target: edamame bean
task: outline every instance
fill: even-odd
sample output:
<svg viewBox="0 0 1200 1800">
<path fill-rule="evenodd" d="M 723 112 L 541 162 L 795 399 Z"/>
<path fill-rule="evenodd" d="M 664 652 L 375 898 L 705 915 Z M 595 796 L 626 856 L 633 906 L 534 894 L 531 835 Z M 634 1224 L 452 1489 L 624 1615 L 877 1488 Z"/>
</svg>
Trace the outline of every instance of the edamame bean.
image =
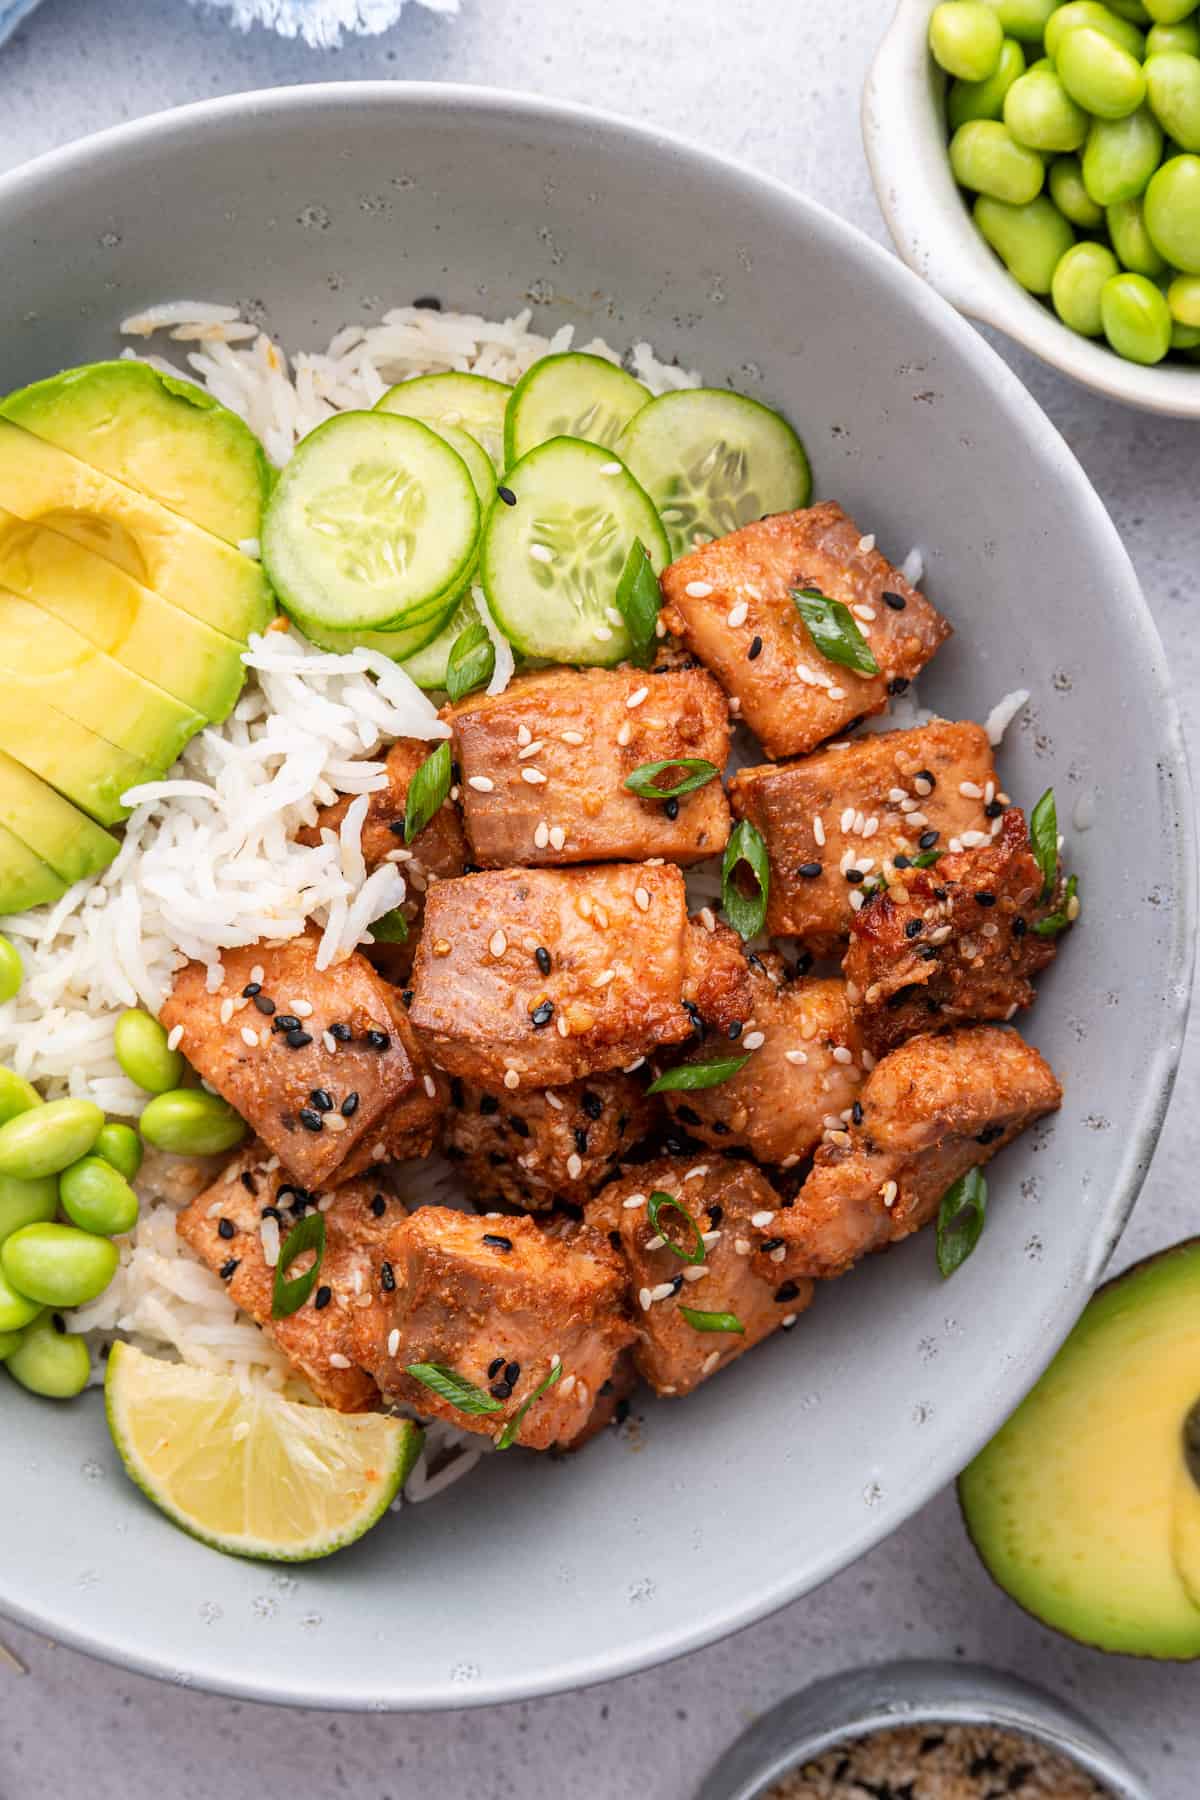
<svg viewBox="0 0 1200 1800">
<path fill-rule="evenodd" d="M 1055 62 L 1059 77 L 1068 94 L 1085 110 L 1102 119 L 1120 119 L 1135 111 L 1145 100 L 1146 80 L 1141 64 L 1105 34 L 1089 26 L 1080 26 L 1063 37 Z"/>
<path fill-rule="evenodd" d="M 1150 239 L 1145 226 L 1142 198 L 1136 197 L 1107 208 L 1106 219 L 1110 242 L 1124 268 L 1151 279 L 1156 279 L 1165 273 L 1166 266 Z"/>
<path fill-rule="evenodd" d="M 1017 144 L 1004 124 L 996 121 L 969 121 L 955 133 L 950 145 L 950 161 L 956 178 L 962 186 L 1012 205 L 1022 205 L 1034 199 L 1040 192 L 1044 179 L 1044 164 L 1037 153 Z"/>
<path fill-rule="evenodd" d="M 1152 56 L 1145 64 L 1148 104 L 1165 132 L 1185 151 L 1200 150 L 1200 59 L 1180 52 Z"/>
<path fill-rule="evenodd" d="M 19 1114 L 43 1104 L 41 1097 L 32 1085 L 9 1069 L 0 1067 L 0 1125 Z"/>
<path fill-rule="evenodd" d="M 1170 265 L 1183 273 L 1200 274 L 1200 156 L 1179 155 L 1164 163 L 1150 180 L 1143 200 L 1145 225 L 1154 246 Z"/>
<path fill-rule="evenodd" d="M 947 120 L 952 132 L 966 122 L 976 119 L 1001 119 L 1004 99 L 1009 87 L 1025 70 L 1025 56 L 1020 44 L 1013 39 L 1005 39 L 996 71 L 985 81 L 976 83 L 952 82 L 947 99 Z"/>
<path fill-rule="evenodd" d="M 1101 294 L 1101 309 L 1105 336 L 1113 349 L 1121 356 L 1141 364 L 1154 364 L 1162 360 L 1170 347 L 1171 319 L 1165 298 L 1152 281 L 1138 273 L 1121 273 L 1106 282 Z"/>
<path fill-rule="evenodd" d="M 934 58 L 946 72 L 960 79 L 973 82 L 986 80 L 994 73 L 999 63 L 1004 33 L 996 13 L 980 0 L 944 0 L 932 10 L 929 28 L 929 44 Z"/>
<path fill-rule="evenodd" d="M 1197 0 L 1142 0 L 1147 11 L 1156 24 L 1170 25 L 1185 20 L 1196 10 Z"/>
<path fill-rule="evenodd" d="M 1071 223 L 1085 230 L 1096 230 L 1103 224 L 1104 216 L 1103 208 L 1090 197 L 1084 184 L 1079 160 L 1072 156 L 1064 156 L 1055 161 L 1050 167 L 1047 179 L 1050 196 L 1058 208 Z"/>
<path fill-rule="evenodd" d="M 104 1122 L 104 1115 L 98 1106 L 84 1100 L 62 1099 L 44 1104 L 10 1119 L 0 1127 L 0 1173 L 28 1180 L 58 1173 L 91 1149 Z"/>
<path fill-rule="evenodd" d="M 1124 19 L 1142 26 L 1151 24 L 1150 14 L 1146 10 L 1143 0 L 1107 0 L 1109 10 L 1119 15 Z"/>
<path fill-rule="evenodd" d="M 51 1220 L 55 1217 L 58 1207 L 58 1183 L 53 1175 L 29 1182 L 6 1176 L 0 1176 L 0 1245 L 9 1236 L 26 1225 Z"/>
<path fill-rule="evenodd" d="M 1171 281 L 1166 291 L 1168 305 L 1174 320 L 1185 326 L 1200 326 L 1200 278 L 1188 275 L 1178 275 Z"/>
<path fill-rule="evenodd" d="M 109 1163 L 130 1183 L 136 1178 L 143 1160 L 144 1148 L 138 1133 L 130 1126 L 120 1123 L 108 1123 L 102 1129 L 93 1147 L 94 1154 L 103 1158 Z"/>
<path fill-rule="evenodd" d="M 1158 165 L 1162 150 L 1162 131 L 1148 108 L 1142 107 L 1124 119 L 1115 121 L 1095 120 L 1092 124 L 1081 162 L 1084 185 L 1093 200 L 1104 207 L 1134 197 L 1142 193 Z"/>
<path fill-rule="evenodd" d="M 1060 260 L 1054 272 L 1051 291 L 1053 304 L 1058 315 L 1069 328 L 1087 337 L 1101 337 L 1103 333 L 1100 295 L 1105 282 L 1119 273 L 1119 264 L 1111 251 L 1101 243 L 1076 243 Z"/>
<path fill-rule="evenodd" d="M 1153 26 L 1146 36 L 1146 59 L 1162 54 L 1183 54 L 1200 57 L 1200 26 L 1194 18 L 1189 18 L 1174 24 Z"/>
<path fill-rule="evenodd" d="M 1022 206 L 1013 206 L 981 194 L 974 204 L 973 214 L 977 227 L 1017 280 L 1034 294 L 1050 293 L 1055 267 L 1074 241 L 1073 229 L 1044 194 Z"/>
<path fill-rule="evenodd" d="M 19 1293 L 46 1306 L 73 1309 L 97 1297 L 109 1284 L 120 1260 L 115 1245 L 108 1239 L 71 1226 L 55 1223 L 30 1224 L 6 1240 L 0 1251 L 0 1261 L 5 1277 Z"/>
<path fill-rule="evenodd" d="M 1171 349 L 1188 350 L 1200 347 L 1200 327 L 1182 325 L 1173 321 L 1171 335 Z"/>
<path fill-rule="evenodd" d="M 987 4 L 994 10 L 1005 33 L 1013 38 L 1032 43 L 1040 43 L 1046 27 L 1056 8 L 1059 0 L 987 0 Z"/>
<path fill-rule="evenodd" d="M 52 1321 L 34 1323 L 22 1333 L 18 1346 L 6 1359 L 6 1369 L 27 1390 L 41 1397 L 56 1399 L 72 1399 L 86 1388 L 90 1374 L 90 1355 L 83 1336 L 59 1331 Z"/>
<path fill-rule="evenodd" d="M 86 1231 L 105 1236 L 120 1235 L 131 1230 L 138 1217 L 138 1199 L 130 1185 L 118 1171 L 100 1155 L 92 1154 L 83 1158 L 62 1173 L 58 1183 L 62 1207 L 74 1224 Z"/>
<path fill-rule="evenodd" d="M 1048 69 L 1027 72 L 1012 84 L 1005 98 L 1003 115 L 1004 123 L 1015 140 L 1028 148 L 1045 153 L 1074 151 L 1082 146 L 1087 138 L 1090 121 L 1087 114 L 1070 97 L 1056 74 Z"/>
<path fill-rule="evenodd" d="M 183 1059 L 178 1050 L 168 1048 L 168 1034 L 162 1025 L 148 1013 L 139 1009 L 131 1009 L 123 1012 L 116 1024 L 114 1035 L 115 1054 L 123 1071 L 136 1085 L 153 1094 L 160 1094 L 178 1087 L 183 1071 Z"/>
<path fill-rule="evenodd" d="M 1056 60 L 1066 35 L 1078 28 L 1086 27 L 1100 32 L 1140 61 L 1145 53 L 1145 41 L 1142 32 L 1097 0 L 1069 0 L 1068 4 L 1059 7 L 1049 21 L 1044 35 L 1046 53 L 1052 60 Z"/>
<path fill-rule="evenodd" d="M 220 1098 L 202 1089 L 180 1089 L 159 1096 L 148 1104 L 139 1121 L 141 1133 L 146 1142 L 158 1149 L 185 1156 L 215 1154 L 234 1147 L 246 1136 L 246 1123 Z"/>
<path fill-rule="evenodd" d="M 35 1319 L 41 1310 L 41 1305 L 19 1291 L 7 1280 L 2 1267 L 0 1267 L 0 1330 L 6 1333 L 21 1330 Z"/>
<path fill-rule="evenodd" d="M 12 999 L 19 991 L 24 977 L 24 967 L 19 952 L 9 939 L 0 934 L 0 1004 Z"/>
<path fill-rule="evenodd" d="M 21 1340 L 21 1332 L 0 1332 L 0 1362 L 5 1361 L 19 1345 Z"/>
</svg>

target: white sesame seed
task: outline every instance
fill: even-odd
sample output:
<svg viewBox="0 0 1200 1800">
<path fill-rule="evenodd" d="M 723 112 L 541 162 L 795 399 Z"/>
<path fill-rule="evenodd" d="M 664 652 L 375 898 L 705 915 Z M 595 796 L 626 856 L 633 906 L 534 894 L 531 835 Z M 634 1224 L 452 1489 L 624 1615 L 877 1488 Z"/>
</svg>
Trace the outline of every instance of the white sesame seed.
<svg viewBox="0 0 1200 1800">
<path fill-rule="evenodd" d="M 948 924 L 937 928 L 930 933 L 927 940 L 930 944 L 939 945 L 947 941 L 952 933 L 952 927 Z"/>
<path fill-rule="evenodd" d="M 222 1003 L 219 1014 L 220 1022 L 223 1025 L 228 1024 L 233 1016 L 234 1008 L 234 1002 L 232 998 L 227 998 Z M 168 1047 L 171 1047 L 169 1039 L 168 1040 Z"/>
<path fill-rule="evenodd" d="M 822 847 L 826 844 L 826 835 L 823 821 L 820 814 L 814 814 L 812 822 L 812 827 L 815 844 Z"/>
<path fill-rule="evenodd" d="M 683 1178 L 684 1182 L 694 1180 L 703 1179 L 709 1172 L 709 1164 L 702 1164 L 694 1166 L 686 1172 Z"/>
<path fill-rule="evenodd" d="M 981 846 L 989 841 L 988 833 L 976 830 L 972 830 L 963 833 L 961 838 L 962 848 L 967 849 Z"/>
<path fill-rule="evenodd" d="M 398 1328 L 393 1328 L 388 1337 L 387 1344 L 387 1353 L 390 1358 L 394 1359 L 398 1352 L 400 1344 L 400 1332 Z"/>
<path fill-rule="evenodd" d="M 260 1240 L 264 1262 L 267 1267 L 273 1268 L 277 1265 L 280 1251 L 280 1233 L 279 1222 L 269 1216 L 261 1220 L 260 1231 Z"/>
<path fill-rule="evenodd" d="M 615 978 L 615 969 L 609 968 L 599 972 L 592 980 L 590 985 L 594 989 L 599 989 L 607 986 Z"/>
<path fill-rule="evenodd" d="M 331 1354 L 328 1360 L 330 1367 L 341 1370 L 348 1369 L 352 1366 L 349 1359 L 341 1353 L 336 1352 Z"/>
<path fill-rule="evenodd" d="M 807 1064 L 808 1058 L 806 1052 L 800 1049 L 793 1049 L 785 1052 L 785 1060 L 792 1064 L 799 1066 Z"/>
<path fill-rule="evenodd" d="M 528 726 L 523 723 L 518 726 L 517 735 L 517 742 L 519 746 L 529 745 L 532 735 Z"/>
<path fill-rule="evenodd" d="M 325 1128 L 337 1135 L 348 1128 L 348 1121 L 338 1113 L 331 1113 L 325 1117 Z M 430 1080 L 426 1076 L 426 1081 Z"/>
<path fill-rule="evenodd" d="M 981 928 L 981 935 L 986 939 L 993 939 L 999 934 L 999 927 L 993 922 L 988 921 Z"/>
<path fill-rule="evenodd" d="M 845 698 L 845 691 L 841 686 L 831 685 L 827 689 L 828 697 L 832 700 L 841 700 Z"/>
<path fill-rule="evenodd" d="M 721 1230 L 717 1229 L 702 1234 L 702 1242 L 706 1248 L 710 1248 L 720 1241 L 722 1234 Z"/>
<path fill-rule="evenodd" d="M 748 614 L 748 604 L 744 601 L 738 601 L 730 610 L 727 616 L 727 625 L 731 628 L 736 628 L 744 624 Z"/>
<path fill-rule="evenodd" d="M 688 583 L 685 588 L 685 592 L 689 597 L 698 598 L 708 597 L 713 591 L 711 584 L 697 579 Z"/>
<path fill-rule="evenodd" d="M 543 564 L 549 564 L 553 559 L 553 553 L 548 547 L 540 543 L 534 543 L 530 545 L 529 552 L 531 559 Z"/>
<path fill-rule="evenodd" d="M 1073 894 L 1068 901 L 1066 907 L 1066 913 L 1069 921 L 1073 922 L 1079 917 L 1081 909 L 1081 902 L 1077 894 Z"/>
<path fill-rule="evenodd" d="M 423 1078 L 423 1086 L 428 1097 L 435 1098 L 437 1093 L 436 1083 L 433 1077 L 426 1073 Z"/>
<path fill-rule="evenodd" d="M 546 820 L 541 820 L 535 830 L 533 840 L 535 848 L 542 849 L 547 846 L 549 839 L 549 828 Z"/>
<path fill-rule="evenodd" d="M 567 1161 L 567 1170 L 569 1177 L 573 1180 L 578 1179 L 582 1171 L 582 1160 L 578 1154 L 572 1152 Z"/>
<path fill-rule="evenodd" d="M 566 1038 L 569 1033 L 569 1027 L 565 1016 L 560 1013 L 557 1018 L 556 1023 L 557 1034 L 562 1038 Z"/>
<path fill-rule="evenodd" d="M 639 1291 L 639 1303 L 643 1311 L 648 1311 L 652 1303 L 652 1290 L 648 1287 L 642 1287 Z"/>
<path fill-rule="evenodd" d="M 926 814 L 921 811 L 913 811 L 908 815 L 907 822 L 908 827 L 914 830 L 920 830 L 926 827 L 929 822 Z"/>
<path fill-rule="evenodd" d="M 773 1223 L 776 1215 L 773 1210 L 764 1209 L 754 1213 L 751 1217 L 750 1223 L 757 1229 L 764 1229 Z"/>
<path fill-rule="evenodd" d="M 673 1281 L 665 1281 L 656 1285 L 651 1291 L 651 1302 L 660 1302 L 672 1296 L 675 1290 Z"/>
<path fill-rule="evenodd" d="M 322 1034 L 322 1042 L 327 1052 L 331 1054 L 335 1054 L 337 1050 L 337 1041 L 327 1029 Z"/>
<path fill-rule="evenodd" d="M 261 985 L 265 979 L 265 971 L 262 965 L 257 964 L 252 967 L 250 974 L 250 983 Z"/>
<path fill-rule="evenodd" d="M 855 818 L 855 809 L 852 807 L 848 807 L 842 811 L 840 818 L 840 829 L 843 835 L 848 833 L 853 829 Z"/>
<path fill-rule="evenodd" d="M 699 918 L 701 923 L 706 932 L 710 934 L 715 933 L 717 921 L 713 912 L 707 905 L 700 909 Z"/>
<path fill-rule="evenodd" d="M 752 1247 L 749 1241 L 744 1239 L 739 1238 L 734 1241 L 734 1252 L 740 1256 L 746 1256 L 751 1253 Z"/>
<path fill-rule="evenodd" d="M 633 1060 L 629 1065 L 625 1065 L 623 1071 L 628 1074 L 635 1072 L 643 1066 L 646 1060 L 644 1054 Z"/>
<path fill-rule="evenodd" d="M 888 1180 L 881 1189 L 881 1197 L 886 1208 L 890 1208 L 894 1205 L 898 1195 L 898 1184 L 893 1180 Z"/>
<path fill-rule="evenodd" d="M 832 1056 L 834 1061 L 844 1065 L 853 1062 L 853 1053 L 845 1046 L 839 1045 L 832 1048 Z"/>
<path fill-rule="evenodd" d="M 625 704 L 628 709 L 632 709 L 641 705 L 648 696 L 649 690 L 646 685 L 638 688 L 635 692 L 627 697 Z"/>
<path fill-rule="evenodd" d="M 505 1087 L 511 1091 L 519 1087 L 520 1081 L 520 1076 L 518 1071 L 511 1068 L 505 1071 L 504 1080 Z"/>
<path fill-rule="evenodd" d="M 533 767 L 526 767 L 521 770 L 522 780 L 531 785 L 537 785 L 544 784 L 548 779 L 542 771 Z"/>
<path fill-rule="evenodd" d="M 866 534 L 860 538 L 857 548 L 859 552 L 864 555 L 871 553 L 875 548 L 876 542 L 876 538 L 874 534 Z"/>
<path fill-rule="evenodd" d="M 910 798 L 904 788 L 894 787 L 888 791 L 888 801 L 893 805 L 901 805 Z"/>
<path fill-rule="evenodd" d="M 963 797 L 971 799 L 981 799 L 983 795 L 983 789 L 974 782 L 964 780 L 959 783 L 958 791 Z"/>
<path fill-rule="evenodd" d="M 477 792 L 490 793 L 494 790 L 494 783 L 490 777 L 478 775 L 468 777 L 467 785 Z"/>
<path fill-rule="evenodd" d="M 243 1042 L 247 1047 L 254 1048 L 259 1047 L 259 1040 L 258 1033 L 253 1029 L 247 1026 L 242 1026 L 240 1033 Z"/>
<path fill-rule="evenodd" d="M 852 610 L 855 615 L 860 621 L 869 623 L 875 620 L 877 616 L 876 611 L 873 607 L 865 603 L 855 604 Z"/>
<path fill-rule="evenodd" d="M 646 1205 L 646 1195 L 641 1192 L 637 1192 L 626 1197 L 623 1203 L 623 1210 L 634 1210 Z"/>
<path fill-rule="evenodd" d="M 583 733 L 573 730 L 567 730 L 560 733 L 562 741 L 574 746 L 581 746 L 585 741 Z"/>
<path fill-rule="evenodd" d="M 643 1246 L 648 1253 L 665 1247 L 667 1240 L 661 1233 L 648 1239 Z"/>
<path fill-rule="evenodd" d="M 852 891 L 849 897 L 849 903 L 852 911 L 857 912 L 861 909 L 864 903 L 864 899 L 862 893 L 856 889 Z"/>
<path fill-rule="evenodd" d="M 610 625 L 616 628 L 622 628 L 625 622 L 622 615 L 618 609 L 614 606 L 608 605 L 605 609 L 605 616 Z"/>
<path fill-rule="evenodd" d="M 690 1283 L 703 1279 L 710 1272 L 706 1263 L 686 1267 L 682 1272 L 684 1281 Z"/>
<path fill-rule="evenodd" d="M 182 1024 L 176 1024 L 171 1030 L 167 1038 L 167 1048 L 172 1051 L 178 1048 L 183 1039 L 184 1033 L 184 1028 Z"/>
<path fill-rule="evenodd" d="M 556 825 L 549 829 L 549 839 L 551 847 L 559 851 L 563 849 L 565 842 L 565 832 L 562 826 Z"/>
<path fill-rule="evenodd" d="M 517 751 L 518 760 L 522 760 L 526 759 L 540 751 L 543 747 L 543 740 L 536 740 L 527 744 Z"/>
<path fill-rule="evenodd" d="M 761 1031 L 753 1031 L 743 1036 L 741 1041 L 744 1049 L 751 1051 L 761 1048 L 765 1040 L 765 1034 Z"/>
<path fill-rule="evenodd" d="M 782 1318 L 781 1323 L 781 1328 L 785 1330 L 789 1330 L 793 1328 L 797 1322 L 799 1316 L 795 1313 L 789 1313 Z"/>
<path fill-rule="evenodd" d="M 950 852 L 956 854 L 962 851 L 963 845 L 961 841 L 956 837 L 951 837 L 948 841 L 947 847 Z"/>
<path fill-rule="evenodd" d="M 544 1090 L 544 1098 L 547 1104 L 555 1110 L 563 1110 L 565 1104 L 560 1097 L 551 1090 Z"/>
<path fill-rule="evenodd" d="M 877 1060 L 873 1054 L 868 1050 L 864 1049 L 861 1053 L 861 1060 L 864 1068 L 868 1071 L 874 1069 Z"/>
<path fill-rule="evenodd" d="M 611 640 L 613 636 L 613 632 L 612 628 L 604 624 L 599 624 L 594 627 L 592 635 L 595 640 L 603 642 Z"/>
<path fill-rule="evenodd" d="M 559 1366 L 562 1357 L 556 1352 L 551 1355 L 551 1368 Z"/>
<path fill-rule="evenodd" d="M 497 929 L 490 938 L 488 947 L 491 954 L 497 958 L 503 956 L 507 948 L 508 940 L 503 930 Z"/>
<path fill-rule="evenodd" d="M 786 1246 L 780 1246 L 768 1252 L 771 1262 L 777 1264 L 781 1263 L 786 1259 L 787 1251 Z"/>
<path fill-rule="evenodd" d="M 714 1371 L 719 1363 L 721 1358 L 721 1353 L 718 1351 L 713 1351 L 706 1358 L 702 1366 L 701 1372 L 702 1376 L 706 1377 Z"/>
<path fill-rule="evenodd" d="M 563 1378 L 559 1386 L 559 1391 L 560 1397 L 566 1398 L 575 1390 L 577 1379 L 572 1373 Z"/>
<path fill-rule="evenodd" d="M 618 729 L 616 733 L 616 744 L 621 747 L 626 747 L 631 740 L 632 734 L 632 727 L 627 720 Z"/>
</svg>

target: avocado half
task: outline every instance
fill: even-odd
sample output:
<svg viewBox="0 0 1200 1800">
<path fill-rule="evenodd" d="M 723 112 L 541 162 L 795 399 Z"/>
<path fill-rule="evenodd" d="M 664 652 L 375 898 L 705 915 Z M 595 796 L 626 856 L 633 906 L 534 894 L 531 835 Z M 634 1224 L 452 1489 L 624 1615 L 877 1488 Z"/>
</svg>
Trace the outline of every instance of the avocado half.
<svg viewBox="0 0 1200 1800">
<path fill-rule="evenodd" d="M 1191 1239 L 1137 1264 L 1098 1290 L 1055 1360 L 1026 1399 L 958 1480 L 959 1498 L 969 1536 L 996 1583 L 1036 1618 L 1075 1639 L 1102 1649 L 1158 1659 L 1189 1660 L 1200 1657 L 1200 1239 Z"/>
</svg>

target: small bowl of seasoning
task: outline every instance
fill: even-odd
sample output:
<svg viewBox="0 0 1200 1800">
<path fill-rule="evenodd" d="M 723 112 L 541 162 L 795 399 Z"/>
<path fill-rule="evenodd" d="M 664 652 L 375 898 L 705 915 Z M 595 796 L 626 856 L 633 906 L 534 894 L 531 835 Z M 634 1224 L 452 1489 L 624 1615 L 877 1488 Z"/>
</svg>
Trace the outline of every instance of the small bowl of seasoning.
<svg viewBox="0 0 1200 1800">
<path fill-rule="evenodd" d="M 824 1679 L 771 1709 L 731 1746 L 701 1785 L 696 1800 L 980 1800 L 1153 1800 L 1149 1788 L 1109 1740 L 1070 1706 L 1007 1673 L 978 1666 L 932 1662 L 903 1662 L 853 1670 Z"/>
</svg>

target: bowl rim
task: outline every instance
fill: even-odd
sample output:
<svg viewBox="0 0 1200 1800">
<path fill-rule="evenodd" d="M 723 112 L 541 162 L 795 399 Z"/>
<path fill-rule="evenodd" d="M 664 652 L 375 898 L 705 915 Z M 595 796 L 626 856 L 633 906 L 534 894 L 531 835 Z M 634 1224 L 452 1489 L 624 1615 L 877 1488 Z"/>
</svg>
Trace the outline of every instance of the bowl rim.
<svg viewBox="0 0 1200 1800">
<path fill-rule="evenodd" d="M 1067 443 L 1005 361 L 957 312 L 869 235 L 779 180 L 672 133 L 577 103 L 466 83 L 348 81 L 262 89 L 209 99 L 125 122 L 47 153 L 0 177 L 0 223 L 8 204 L 52 199 L 58 183 L 109 158 L 118 170 L 126 154 L 252 120 L 269 132 L 274 121 L 350 107 L 394 115 L 408 108 L 465 109 L 500 123 L 534 121 L 623 143 L 766 196 L 803 226 L 816 221 L 939 329 L 985 382 L 995 405 L 1021 415 L 1028 442 L 1039 449 L 1070 496 L 1081 529 L 1107 537 L 1115 577 L 1128 592 L 1128 628 L 1139 649 L 1161 728 L 1160 760 L 1175 780 L 1178 801 L 1172 820 L 1174 907 L 1166 992 L 1171 996 L 1132 1120 L 1116 1152 L 1109 1193 L 1089 1266 L 1096 1280 L 1119 1239 L 1142 1186 L 1174 1086 L 1187 1019 L 1196 931 L 1196 834 L 1182 728 L 1161 641 L 1130 559 L 1102 502 Z M 696 1612 L 686 1623 L 667 1626 L 598 1657 L 587 1649 L 533 1678 L 494 1676 L 466 1687 L 441 1681 L 375 1701 L 297 1680 L 268 1660 L 251 1680 L 209 1662 L 196 1686 L 240 1698 L 333 1710 L 456 1710 L 538 1697 L 646 1670 L 725 1638 L 808 1593 L 861 1557 L 925 1505 L 984 1444 L 1052 1359 L 1091 1294 L 1085 1268 L 1077 1285 L 1065 1284 L 1058 1310 L 1029 1355 L 998 1381 L 990 1404 L 979 1408 L 973 1439 L 928 1462 L 927 1475 L 882 1522 L 867 1510 L 857 1530 L 800 1569 L 773 1576 L 736 1606 Z M 119 1632 L 78 1625 L 65 1601 L 36 1610 L 0 1594 L 0 1615 L 121 1667 L 178 1683 L 180 1667 Z"/>
<path fill-rule="evenodd" d="M 950 171 L 941 103 L 943 80 L 927 48 L 927 23 L 937 0 L 900 0 L 872 62 L 862 97 L 862 134 L 876 197 L 896 249 L 907 265 L 963 314 L 998 329 L 1052 367 L 1094 391 L 1138 409 L 1176 418 L 1200 419 L 1200 367 L 1144 366 L 1123 360 L 1103 344 L 1070 331 L 1057 316 L 1009 275 L 975 228 Z"/>
</svg>

